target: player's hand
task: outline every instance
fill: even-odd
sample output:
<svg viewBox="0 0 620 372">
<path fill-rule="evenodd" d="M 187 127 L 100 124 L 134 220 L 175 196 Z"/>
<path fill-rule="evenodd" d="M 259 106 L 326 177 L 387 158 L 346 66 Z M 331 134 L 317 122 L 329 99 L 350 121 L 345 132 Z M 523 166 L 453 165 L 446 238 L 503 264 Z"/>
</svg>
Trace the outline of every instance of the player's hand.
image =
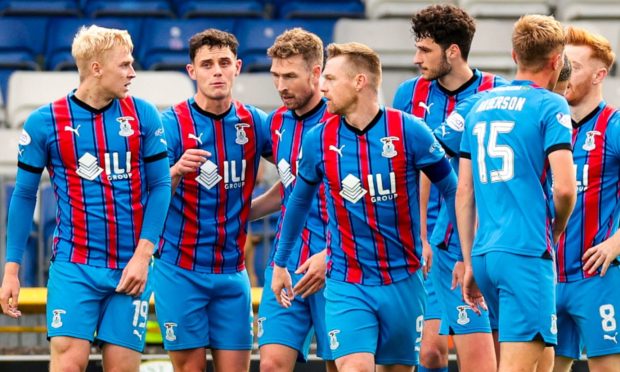
<svg viewBox="0 0 620 372">
<path fill-rule="evenodd" d="M 604 276 L 612 262 L 617 258 L 620 253 L 620 248 L 611 242 L 611 238 L 586 250 L 582 258 L 582 262 L 584 262 L 583 270 L 593 275 L 600 266 L 601 269 L 600 276 Z"/>
<path fill-rule="evenodd" d="M 271 288 L 275 296 L 278 303 L 285 308 L 290 307 L 295 295 L 292 286 L 292 282 L 291 277 L 286 267 L 280 267 L 274 263 L 273 269 L 272 280 Z"/>
<path fill-rule="evenodd" d="M 465 265 L 462 290 L 463 298 L 464 302 L 471 307 L 474 312 L 479 315 L 481 314 L 480 308 L 487 311 L 487 307 L 482 294 L 475 280 L 473 273 L 472 267 Z"/>
<path fill-rule="evenodd" d="M 179 176 L 183 176 L 189 173 L 197 172 L 202 164 L 206 162 L 207 158 L 212 155 L 207 151 L 200 149 L 188 149 L 174 165 L 174 173 Z"/>
<path fill-rule="evenodd" d="M 144 239 L 141 239 L 132 257 L 122 272 L 121 278 L 118 285 L 117 284 L 116 292 L 125 293 L 131 296 L 139 296 L 144 292 L 146 285 L 152 253 L 154 248 L 153 244 Z"/>
<path fill-rule="evenodd" d="M 463 261 L 457 261 L 454 266 L 452 273 L 452 279 L 451 290 L 453 290 L 457 288 L 457 286 L 463 287 L 464 278 L 465 266 Z"/>
<path fill-rule="evenodd" d="M 18 264 L 12 263 L 7 263 L 5 267 L 5 271 L 2 282 L 2 286 L 0 289 L 0 303 L 3 313 L 12 318 L 18 318 L 22 315 L 18 308 L 18 301 L 20 289 L 20 282 L 18 276 Z"/>
<path fill-rule="evenodd" d="M 422 254 L 423 262 L 422 271 L 425 279 L 426 279 L 431 269 L 433 260 L 433 252 L 431 247 L 427 240 L 423 239 L 422 242 Z"/>
<path fill-rule="evenodd" d="M 309 257 L 295 272 L 296 274 L 300 274 L 304 273 L 303 277 L 299 280 L 293 289 L 294 293 L 301 296 L 303 299 L 319 291 L 325 285 L 326 265 L 327 267 L 326 258 L 326 249 L 320 252 Z"/>
</svg>

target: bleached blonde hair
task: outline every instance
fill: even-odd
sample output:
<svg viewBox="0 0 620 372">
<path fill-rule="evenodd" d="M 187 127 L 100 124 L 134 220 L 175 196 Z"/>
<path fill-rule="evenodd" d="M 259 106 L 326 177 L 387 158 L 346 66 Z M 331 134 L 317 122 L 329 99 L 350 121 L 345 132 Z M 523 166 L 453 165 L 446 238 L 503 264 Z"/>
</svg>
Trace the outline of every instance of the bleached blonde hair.
<svg viewBox="0 0 620 372">
<path fill-rule="evenodd" d="M 103 54 L 117 46 L 125 46 L 131 53 L 133 50 L 133 44 L 129 33 L 125 30 L 121 30 L 101 27 L 94 25 L 87 27 L 82 27 L 75 36 L 72 45 L 72 55 L 81 74 L 88 69 L 88 63 L 96 59 L 101 58 Z"/>
</svg>

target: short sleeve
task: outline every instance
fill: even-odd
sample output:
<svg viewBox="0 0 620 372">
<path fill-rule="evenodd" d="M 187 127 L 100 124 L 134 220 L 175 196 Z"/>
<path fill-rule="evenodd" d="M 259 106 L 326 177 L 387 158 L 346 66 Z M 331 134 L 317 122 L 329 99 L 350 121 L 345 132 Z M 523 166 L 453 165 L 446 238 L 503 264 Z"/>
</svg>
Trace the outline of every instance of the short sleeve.
<svg viewBox="0 0 620 372">
<path fill-rule="evenodd" d="M 173 106 L 163 112 L 161 115 L 162 124 L 164 131 L 165 139 L 163 140 L 167 148 L 167 153 L 169 161 L 171 167 L 180 159 L 182 150 L 181 141 L 179 137 L 179 127 Z"/>
<path fill-rule="evenodd" d="M 481 94 L 478 94 L 471 96 L 457 104 L 457 105 L 452 112 L 441 125 L 434 129 L 434 133 L 436 137 L 441 143 L 448 154 L 449 155 L 454 157 L 459 155 L 460 151 L 460 146 L 465 126 L 465 118 L 468 114 L 475 103 L 481 98 Z"/>
<path fill-rule="evenodd" d="M 548 92 L 545 98 L 542 102 L 542 124 L 544 140 L 544 149 L 547 154 L 559 149 L 571 149 L 572 135 L 572 121 L 568 104 L 564 98 L 558 95 Z"/>
<path fill-rule="evenodd" d="M 145 101 L 140 101 L 143 108 L 140 120 L 144 131 L 143 136 L 144 145 L 143 150 L 143 155 L 146 162 L 158 160 L 165 157 L 167 153 L 167 150 L 164 131 L 160 115 L 155 106 Z"/>
<path fill-rule="evenodd" d="M 396 91 L 395 95 L 394 95 L 392 107 L 399 110 L 410 113 L 410 104 L 412 87 L 411 79 L 400 84 Z"/>
<path fill-rule="evenodd" d="M 615 161 L 620 161 L 620 111 L 615 111 L 610 118 L 609 121 L 608 127 L 606 132 L 606 136 L 605 140 L 610 153 L 617 160 Z"/>
</svg>

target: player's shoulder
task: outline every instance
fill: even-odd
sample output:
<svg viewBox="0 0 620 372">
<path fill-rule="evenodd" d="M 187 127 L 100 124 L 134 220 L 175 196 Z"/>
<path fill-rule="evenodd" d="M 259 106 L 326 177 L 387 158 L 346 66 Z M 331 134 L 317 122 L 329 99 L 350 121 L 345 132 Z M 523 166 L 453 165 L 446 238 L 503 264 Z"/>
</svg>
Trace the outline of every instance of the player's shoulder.
<svg viewBox="0 0 620 372">
<path fill-rule="evenodd" d="M 156 106 L 151 102 L 145 99 L 138 97 L 132 96 L 128 96 L 125 98 L 120 100 L 120 101 L 125 100 L 129 101 L 133 101 L 135 108 L 138 112 L 160 113 L 159 112 Z"/>
<path fill-rule="evenodd" d="M 267 120 L 266 118 L 267 124 L 268 122 L 270 126 L 272 125 L 276 122 L 278 122 L 284 119 L 285 117 L 290 116 L 290 110 L 289 110 L 284 106 L 282 106 L 272 111 L 267 115 Z"/>
<path fill-rule="evenodd" d="M 264 123 L 268 116 L 266 112 L 259 108 L 253 105 L 245 103 L 235 100 L 233 100 L 233 105 L 235 109 L 235 116 L 242 117 L 248 114 L 252 116 L 253 121 L 259 120 Z"/>
</svg>

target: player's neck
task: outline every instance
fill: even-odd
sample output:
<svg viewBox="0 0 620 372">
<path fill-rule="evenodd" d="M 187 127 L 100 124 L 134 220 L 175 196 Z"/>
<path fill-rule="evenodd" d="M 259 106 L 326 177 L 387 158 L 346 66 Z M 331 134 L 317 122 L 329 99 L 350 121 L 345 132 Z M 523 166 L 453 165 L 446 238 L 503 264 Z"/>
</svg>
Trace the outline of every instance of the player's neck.
<svg viewBox="0 0 620 372">
<path fill-rule="evenodd" d="M 603 101 L 602 90 L 601 86 L 595 86 L 579 103 L 573 106 L 570 106 L 571 116 L 574 121 L 579 122 L 588 115 Z"/>
<path fill-rule="evenodd" d="M 98 110 L 103 108 L 110 104 L 114 97 L 104 92 L 100 89 L 87 83 L 84 82 L 83 81 L 75 92 L 75 97 L 89 106 L 93 108 Z"/>
<path fill-rule="evenodd" d="M 543 70 L 538 72 L 526 71 L 517 71 L 514 80 L 526 80 L 531 81 L 538 86 L 542 87 L 546 89 L 551 90 L 555 84 L 555 79 L 553 85 L 551 84 L 552 78 L 552 74 L 547 70 Z"/>
<path fill-rule="evenodd" d="M 294 110 L 295 114 L 299 117 L 301 117 L 312 110 L 318 105 L 322 98 L 322 97 L 319 91 L 316 91 L 307 103 L 302 107 Z"/>
<path fill-rule="evenodd" d="M 222 99 L 210 99 L 205 96 L 201 94 L 197 93 L 194 97 L 196 104 L 203 110 L 207 112 L 217 116 L 225 113 L 230 107 L 232 103 L 232 95 Z"/>
<path fill-rule="evenodd" d="M 472 70 L 467 63 L 462 63 L 458 64 L 454 64 L 451 71 L 446 75 L 438 79 L 439 84 L 444 88 L 449 91 L 455 91 L 458 89 L 470 80 L 474 74 Z"/>
<path fill-rule="evenodd" d="M 380 107 L 377 99 L 373 100 L 359 100 L 354 104 L 352 105 L 350 110 L 344 115 L 347 122 L 350 125 L 361 131 L 363 131 L 373 120 L 376 116 L 379 111 Z"/>
</svg>

